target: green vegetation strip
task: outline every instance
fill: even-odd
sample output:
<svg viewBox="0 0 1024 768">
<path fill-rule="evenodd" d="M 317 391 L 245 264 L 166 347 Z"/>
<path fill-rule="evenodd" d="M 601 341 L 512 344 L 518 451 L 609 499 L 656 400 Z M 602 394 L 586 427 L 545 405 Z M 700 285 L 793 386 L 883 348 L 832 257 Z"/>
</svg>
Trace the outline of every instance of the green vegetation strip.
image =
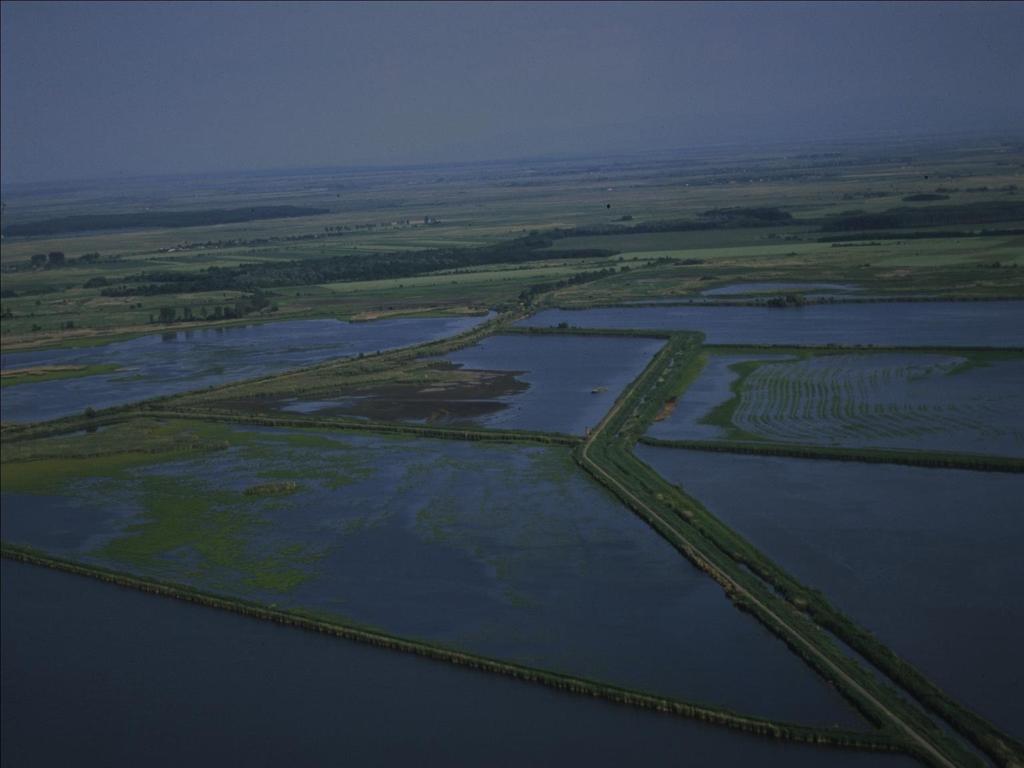
<svg viewBox="0 0 1024 768">
<path fill-rule="evenodd" d="M 0 387 L 4 388 L 17 385 L 64 379 L 76 378 L 115 372 L 121 368 L 117 364 L 94 364 L 81 366 L 42 366 L 4 371 L 0 379 Z"/>
<path fill-rule="evenodd" d="M 853 648 L 926 707 L 946 720 L 1002 766 L 1020 765 L 1021 749 L 1007 736 L 956 703 L 888 649 L 832 607 L 821 594 L 805 588 L 676 486 L 672 486 L 630 452 L 666 400 L 679 395 L 699 365 L 701 350 L 696 334 L 677 334 L 625 392 L 585 444 L 575 452 L 579 464 L 661 534 L 686 557 L 720 583 L 737 606 L 751 613 L 832 683 L 872 721 L 897 732 L 909 751 L 934 766 L 975 766 L 983 762 L 928 715 L 855 661 L 831 640 L 828 631 Z"/>
<path fill-rule="evenodd" d="M 701 451 L 774 456 L 794 458 L 893 464 L 919 467 L 997 472 L 1019 473 L 1024 472 L 1024 459 L 998 456 L 905 451 L 877 449 L 852 448 L 729 441 L 687 440 L 670 440 L 644 436 L 639 437 L 639 442 L 653 446 Z"/>
<path fill-rule="evenodd" d="M 556 444 L 574 446 L 583 441 L 579 437 L 557 433 L 547 433 L 516 430 L 469 429 L 430 427 L 416 425 L 340 419 L 336 420 L 294 417 L 284 418 L 245 415 L 234 412 L 191 409 L 155 410 L 138 413 L 138 417 L 167 418 L 221 422 L 282 428 L 310 428 L 429 438 L 474 441 L 538 443 L 548 445 Z"/>
<path fill-rule="evenodd" d="M 550 327 L 534 326 L 510 326 L 495 332 L 504 335 L 512 334 L 531 335 L 569 335 L 615 337 L 626 337 L 668 339 L 674 334 L 670 331 L 633 329 L 615 329 L 585 328 L 568 325 Z"/>
<path fill-rule="evenodd" d="M 281 610 L 245 600 L 223 597 L 178 584 L 151 579 L 142 579 L 126 573 L 55 557 L 26 548 L 4 543 L 0 549 L 0 555 L 12 560 L 51 568 L 154 594 L 351 640 L 539 684 L 571 693 L 603 699 L 616 703 L 677 715 L 768 737 L 812 744 L 880 751 L 899 751 L 903 745 L 884 733 L 866 734 L 836 729 L 827 730 L 752 717 L 684 701 L 666 698 L 555 672 L 506 662 L 445 647 L 403 638 L 302 613 Z"/>
</svg>

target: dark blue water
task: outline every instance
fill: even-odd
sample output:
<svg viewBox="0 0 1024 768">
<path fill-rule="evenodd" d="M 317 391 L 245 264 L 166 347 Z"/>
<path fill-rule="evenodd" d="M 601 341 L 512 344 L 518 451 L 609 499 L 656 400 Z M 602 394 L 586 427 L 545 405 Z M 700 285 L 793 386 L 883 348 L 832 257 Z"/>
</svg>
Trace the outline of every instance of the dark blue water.
<svg viewBox="0 0 1024 768">
<path fill-rule="evenodd" d="M 265 375 L 337 358 L 418 344 L 466 331 L 486 319 L 482 317 L 401 318 L 362 323 L 350 323 L 332 319 L 287 321 L 246 326 L 211 328 L 149 335 L 126 341 L 85 348 L 66 348 L 8 353 L 2 356 L 3 370 L 43 365 L 73 365 L 116 364 L 121 370 L 108 374 L 4 387 L 0 417 L 4 421 L 22 422 L 47 420 L 82 412 L 88 407 L 99 409 Z"/>
<path fill-rule="evenodd" d="M 1024 476 L 1018 475 L 708 453 L 639 446 L 637 454 L 673 483 L 677 483 L 802 582 L 821 590 L 834 604 L 956 698 L 1017 738 L 1024 736 L 1024 665 L 1020 664 L 1024 638 Z"/>
<path fill-rule="evenodd" d="M 689 330 L 705 332 L 707 344 L 748 344 L 843 345 L 866 344 L 888 346 L 983 346 L 1024 347 L 1024 301 L 985 301 L 981 302 L 922 302 L 900 303 L 826 304 L 781 309 L 739 306 L 620 307 L 579 310 L 545 310 L 523 321 L 519 325 L 556 326 L 563 322 L 580 327 Z"/>
<path fill-rule="evenodd" d="M 468 368 L 522 372 L 517 378 L 530 384 L 530 388 L 521 393 L 500 398 L 509 407 L 494 414 L 478 417 L 476 421 L 493 428 L 533 430 L 580 434 L 597 425 L 612 406 L 624 387 L 639 374 L 665 341 L 656 339 L 572 336 L 538 336 L 505 335 L 488 337 L 475 346 L 456 352 L 445 358 Z"/>
<path fill-rule="evenodd" d="M 814 724 L 867 728 L 857 714 L 776 637 L 730 603 L 719 586 L 577 469 L 566 449 L 429 440 L 319 435 L 270 430 L 234 430 L 235 447 L 187 460 L 159 463 L 124 474 L 75 481 L 46 495 L 4 492 L 0 521 L 3 540 L 217 592 L 306 611 L 501 658 L 767 717 Z M 212 499 L 207 514 L 188 523 L 198 531 L 191 544 L 175 543 L 145 559 L 119 559 L 101 548 L 112 539 L 135 535 L 124 527 L 141 521 L 155 504 L 174 505 L 181 499 Z M 255 498 L 242 492 L 256 483 L 293 480 L 299 489 L 285 497 Z M 277 589 L 259 579 L 284 565 L 297 569 L 306 577 L 293 587 Z M 234 554 L 216 561 L 203 555 L 198 542 L 207 530 L 225 538 L 219 550 Z"/>
<path fill-rule="evenodd" d="M 690 766 L 877 766 L 904 768 L 916 764 L 907 758 L 857 753 L 786 744 L 676 718 L 555 692 L 544 688 L 133 591 L 76 576 L 4 560 L 0 565 L 2 646 L 0 757 L 4 766 L 16 766 L 347 765 L 572 765 L 616 766 L 626 764 L 678 765 L 681 752 Z"/>
</svg>

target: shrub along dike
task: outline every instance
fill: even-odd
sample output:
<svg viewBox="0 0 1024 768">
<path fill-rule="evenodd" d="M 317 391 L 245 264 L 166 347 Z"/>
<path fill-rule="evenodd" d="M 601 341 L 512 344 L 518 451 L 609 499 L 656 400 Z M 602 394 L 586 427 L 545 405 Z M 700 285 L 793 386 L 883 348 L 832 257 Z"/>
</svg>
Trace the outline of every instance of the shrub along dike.
<svg viewBox="0 0 1024 768">
<path fill-rule="evenodd" d="M 793 444 L 744 442 L 720 440 L 673 440 L 657 438 L 645 435 L 638 438 L 641 443 L 653 446 L 702 451 L 775 456 L 793 458 L 892 464 L 933 468 L 973 470 L 978 471 L 1019 473 L 1024 472 L 1024 459 L 999 456 L 887 450 L 888 449 L 846 448 Z"/>
</svg>

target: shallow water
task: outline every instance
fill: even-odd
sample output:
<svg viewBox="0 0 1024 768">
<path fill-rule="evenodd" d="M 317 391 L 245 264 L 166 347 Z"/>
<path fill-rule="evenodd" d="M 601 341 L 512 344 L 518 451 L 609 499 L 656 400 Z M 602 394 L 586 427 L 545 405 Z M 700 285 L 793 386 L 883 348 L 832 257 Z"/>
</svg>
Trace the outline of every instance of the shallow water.
<svg viewBox="0 0 1024 768">
<path fill-rule="evenodd" d="M 580 310 L 544 310 L 518 324 L 550 328 L 564 322 L 578 327 L 688 330 L 705 332 L 707 344 L 745 344 L 843 345 L 866 344 L 885 346 L 979 346 L 1024 347 L 1024 301 L 982 301 L 978 302 L 938 302 L 818 304 L 787 308 L 728 306 L 617 307 Z"/>
<path fill-rule="evenodd" d="M 782 442 L 849 447 L 867 447 L 1024 456 L 1024 360 L 998 360 L 961 370 L 967 359 L 958 355 L 902 353 L 825 355 L 799 360 L 760 355 L 711 355 L 707 366 L 680 399 L 677 408 L 666 420 L 653 424 L 648 434 L 667 439 L 706 439 L 755 437 Z M 732 430 L 700 422 L 713 408 L 735 397 L 729 386 L 739 377 L 731 365 L 750 360 L 767 360 L 745 379 L 732 420 Z"/>
<path fill-rule="evenodd" d="M 88 406 L 97 409 L 203 388 L 310 365 L 325 360 L 412 345 L 450 336 L 467 330 L 487 319 L 482 317 L 402 318 L 361 323 L 350 323 L 331 319 L 290 321 L 252 325 L 201 329 L 148 335 L 125 341 L 93 347 L 14 352 L 2 356 L 3 371 L 39 365 L 71 365 L 116 364 L 122 368 L 112 373 L 4 387 L 0 416 L 3 421 L 25 422 L 46 420 L 83 412 Z"/>
<path fill-rule="evenodd" d="M 0 524 L 3 540 L 227 594 L 304 610 L 497 657 L 764 716 L 809 723 L 867 727 L 842 699 L 779 641 L 752 618 L 734 608 L 717 585 L 575 468 L 567 449 L 311 434 L 277 430 L 234 430 L 233 448 L 191 459 L 157 464 L 122 475 L 73 481 L 47 495 L 4 493 Z M 117 549 L 152 532 L 159 506 L 172 506 L 176 520 L 186 519 L 192 538 L 127 551 Z M 282 497 L 251 497 L 241 492 L 254 484 L 296 481 L 298 492 Z M 200 498 L 210 506 L 199 514 L 192 511 Z"/>
<path fill-rule="evenodd" d="M 550 431 L 581 435 L 589 428 L 596 426 L 612 406 L 621 392 L 643 369 L 665 342 L 660 339 L 571 336 L 497 335 L 486 338 L 478 344 L 448 355 L 446 359 L 467 368 L 521 372 L 516 378 L 531 385 L 524 392 L 499 398 L 509 407 L 480 418 L 475 421 L 492 428 Z"/>
<path fill-rule="evenodd" d="M 729 296 L 770 293 L 799 292 L 814 291 L 827 294 L 839 292 L 847 292 L 859 290 L 856 285 L 844 283 L 806 283 L 784 282 L 741 282 L 704 290 L 700 295 L 709 296 Z"/>
<path fill-rule="evenodd" d="M 740 375 L 729 368 L 736 363 L 758 360 L 789 360 L 789 356 L 766 353 L 745 355 L 709 355 L 708 362 L 698 376 L 679 397 L 673 410 L 665 419 L 653 422 L 648 430 L 649 435 L 660 439 L 699 440 L 721 439 L 727 436 L 727 431 L 717 425 L 700 423 L 702 419 L 715 407 L 729 400 L 732 396 L 731 386 Z"/>
<path fill-rule="evenodd" d="M 877 636 L 946 691 L 1019 739 L 1024 735 L 1024 672 L 1019 653 L 1024 643 L 1024 560 L 1019 556 L 1024 546 L 1024 476 L 1016 475 L 698 452 L 640 445 L 636 453 L 671 482 L 675 482 L 806 585 L 821 589 L 834 605 Z"/>
<path fill-rule="evenodd" d="M 677 765 L 682 744 L 691 765 L 836 766 L 902 768 L 916 765 L 911 759 L 787 744 L 660 714 L 645 712 L 388 651 L 129 590 L 85 578 L 4 560 L 0 565 L 2 633 L 2 738 L 0 756 L 4 765 L 64 765 L 84 762 L 106 766 L 254 765 L 329 765 L 343 755 L 346 766 L 418 764 L 437 765 L 623 765 L 639 758 L 649 765 Z"/>
</svg>

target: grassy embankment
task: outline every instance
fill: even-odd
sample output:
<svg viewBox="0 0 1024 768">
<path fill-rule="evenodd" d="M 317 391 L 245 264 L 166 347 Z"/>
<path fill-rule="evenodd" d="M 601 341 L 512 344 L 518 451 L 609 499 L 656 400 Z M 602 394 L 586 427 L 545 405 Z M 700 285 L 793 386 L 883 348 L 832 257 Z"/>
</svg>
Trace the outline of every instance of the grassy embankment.
<svg viewBox="0 0 1024 768">
<path fill-rule="evenodd" d="M 826 602 L 825 596 L 800 584 L 676 486 L 672 486 L 632 454 L 630 450 L 667 400 L 678 396 L 699 373 L 699 345 L 691 335 L 678 334 L 623 395 L 585 454 L 578 448 L 581 464 L 698 566 L 720 581 L 740 608 L 750 611 L 836 686 L 877 724 L 893 723 L 892 712 L 950 762 L 944 762 L 908 739 L 907 748 L 932 764 L 974 765 L 979 763 L 923 711 L 907 703 L 898 692 L 852 660 L 830 638 L 830 633 L 851 647 L 926 708 L 941 717 L 1003 767 L 1020 761 L 1021 747 L 995 727 L 952 700 L 916 670 Z"/>
<path fill-rule="evenodd" d="M 29 383 L 75 378 L 112 373 L 120 369 L 120 365 L 112 364 L 93 364 L 91 365 L 55 365 L 35 366 L 8 370 L 0 372 L 0 387 L 5 387 Z"/>
</svg>

